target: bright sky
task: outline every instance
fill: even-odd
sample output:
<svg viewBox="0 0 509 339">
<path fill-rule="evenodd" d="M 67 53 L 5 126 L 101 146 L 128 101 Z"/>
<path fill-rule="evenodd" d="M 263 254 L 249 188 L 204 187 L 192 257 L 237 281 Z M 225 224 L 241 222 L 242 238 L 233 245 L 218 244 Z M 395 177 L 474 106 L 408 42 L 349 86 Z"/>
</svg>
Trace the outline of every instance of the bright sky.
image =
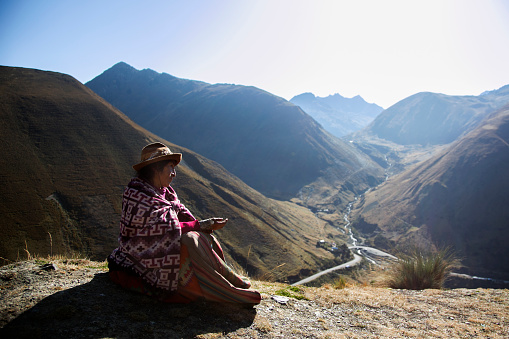
<svg viewBox="0 0 509 339">
<path fill-rule="evenodd" d="M 0 65 L 19 66 L 66 73 L 85 83 L 120 61 L 124 61 L 138 69 L 148 68 L 183 78 L 214 83 L 229 83 L 255 86 L 289 100 L 294 96 L 307 91 L 321 97 L 337 93 L 347 97 L 358 95 L 385 108 L 415 93 L 426 91 L 455 95 L 477 95 L 486 90 L 497 89 L 509 83 L 509 1 L 499 0 L 353 0 L 349 1 L 303 0 L 205 0 L 167 1 L 93 0 L 82 1 L 66 0 L 0 0 Z"/>
</svg>

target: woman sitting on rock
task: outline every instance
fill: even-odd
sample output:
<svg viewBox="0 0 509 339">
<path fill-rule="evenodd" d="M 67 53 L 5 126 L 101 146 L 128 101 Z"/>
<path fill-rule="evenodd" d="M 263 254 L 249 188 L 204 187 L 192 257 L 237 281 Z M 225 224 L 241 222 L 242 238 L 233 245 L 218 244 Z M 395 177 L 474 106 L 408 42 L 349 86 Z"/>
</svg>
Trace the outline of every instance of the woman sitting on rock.
<svg viewBox="0 0 509 339">
<path fill-rule="evenodd" d="M 161 143 L 152 143 L 143 148 L 141 155 L 141 162 L 133 166 L 137 173 L 137 177 L 133 178 L 124 191 L 120 226 L 119 245 L 108 258 L 111 279 L 122 287 L 155 297 L 166 302 L 185 303 L 202 299 L 219 302 L 258 304 L 261 298 L 259 292 L 249 289 L 251 285 L 247 279 L 238 275 L 226 264 L 221 246 L 211 233 L 225 226 L 227 219 L 214 218 L 198 221 L 180 201 L 170 184 L 176 175 L 175 168 L 181 160 L 182 154 L 172 153 L 168 147 Z"/>
</svg>

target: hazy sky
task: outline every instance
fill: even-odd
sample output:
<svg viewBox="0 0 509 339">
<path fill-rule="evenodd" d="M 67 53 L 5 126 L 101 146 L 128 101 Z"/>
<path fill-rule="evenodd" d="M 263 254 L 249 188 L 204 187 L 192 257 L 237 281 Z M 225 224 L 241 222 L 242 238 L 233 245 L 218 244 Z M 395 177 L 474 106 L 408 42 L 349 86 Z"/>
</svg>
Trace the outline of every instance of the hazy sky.
<svg viewBox="0 0 509 339">
<path fill-rule="evenodd" d="M 102 1 L 0 0 L 0 64 L 49 70 L 69 74 L 85 83 L 120 61 L 124 61 L 138 69 L 148 68 L 183 78 L 215 83 L 229 83 L 255 86 L 289 100 L 294 96 L 308 91 L 321 96 L 338 93 L 346 97 L 358 95 L 385 108 L 417 92 L 428 91 L 456 95 L 474 95 L 509 84 L 509 0 L 436 0 L 414 1 L 361 0 L 341 1 L 300 0 L 162 1 Z"/>
</svg>

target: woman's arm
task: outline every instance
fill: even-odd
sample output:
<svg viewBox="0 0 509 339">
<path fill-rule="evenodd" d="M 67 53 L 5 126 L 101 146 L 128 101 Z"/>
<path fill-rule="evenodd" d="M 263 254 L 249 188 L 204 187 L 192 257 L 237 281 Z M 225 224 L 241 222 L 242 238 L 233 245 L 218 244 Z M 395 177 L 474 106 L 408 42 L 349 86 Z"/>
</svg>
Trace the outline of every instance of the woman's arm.
<svg viewBox="0 0 509 339">
<path fill-rule="evenodd" d="M 191 231 L 201 231 L 207 233 L 211 233 L 215 230 L 222 229 L 229 219 L 219 218 L 210 218 L 200 221 L 196 220 L 188 222 L 180 222 L 182 233 L 185 233 Z"/>
<path fill-rule="evenodd" d="M 197 231 L 201 230 L 200 224 L 198 220 L 194 219 L 196 220 L 190 221 L 181 221 L 179 222 L 181 229 L 182 234 L 191 231 Z"/>
</svg>

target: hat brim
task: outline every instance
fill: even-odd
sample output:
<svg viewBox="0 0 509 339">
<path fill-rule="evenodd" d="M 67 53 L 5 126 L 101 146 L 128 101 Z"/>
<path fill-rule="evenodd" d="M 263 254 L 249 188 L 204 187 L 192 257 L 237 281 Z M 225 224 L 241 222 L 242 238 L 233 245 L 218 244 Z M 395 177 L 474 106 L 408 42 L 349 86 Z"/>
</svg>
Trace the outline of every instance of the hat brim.
<svg viewBox="0 0 509 339">
<path fill-rule="evenodd" d="M 182 158 L 182 154 L 180 153 L 172 153 L 172 154 L 160 156 L 146 161 L 143 161 L 139 163 L 132 166 L 135 171 L 139 171 L 140 170 L 144 167 L 153 163 L 166 160 L 172 160 L 176 162 L 175 166 L 179 164 Z"/>
</svg>

